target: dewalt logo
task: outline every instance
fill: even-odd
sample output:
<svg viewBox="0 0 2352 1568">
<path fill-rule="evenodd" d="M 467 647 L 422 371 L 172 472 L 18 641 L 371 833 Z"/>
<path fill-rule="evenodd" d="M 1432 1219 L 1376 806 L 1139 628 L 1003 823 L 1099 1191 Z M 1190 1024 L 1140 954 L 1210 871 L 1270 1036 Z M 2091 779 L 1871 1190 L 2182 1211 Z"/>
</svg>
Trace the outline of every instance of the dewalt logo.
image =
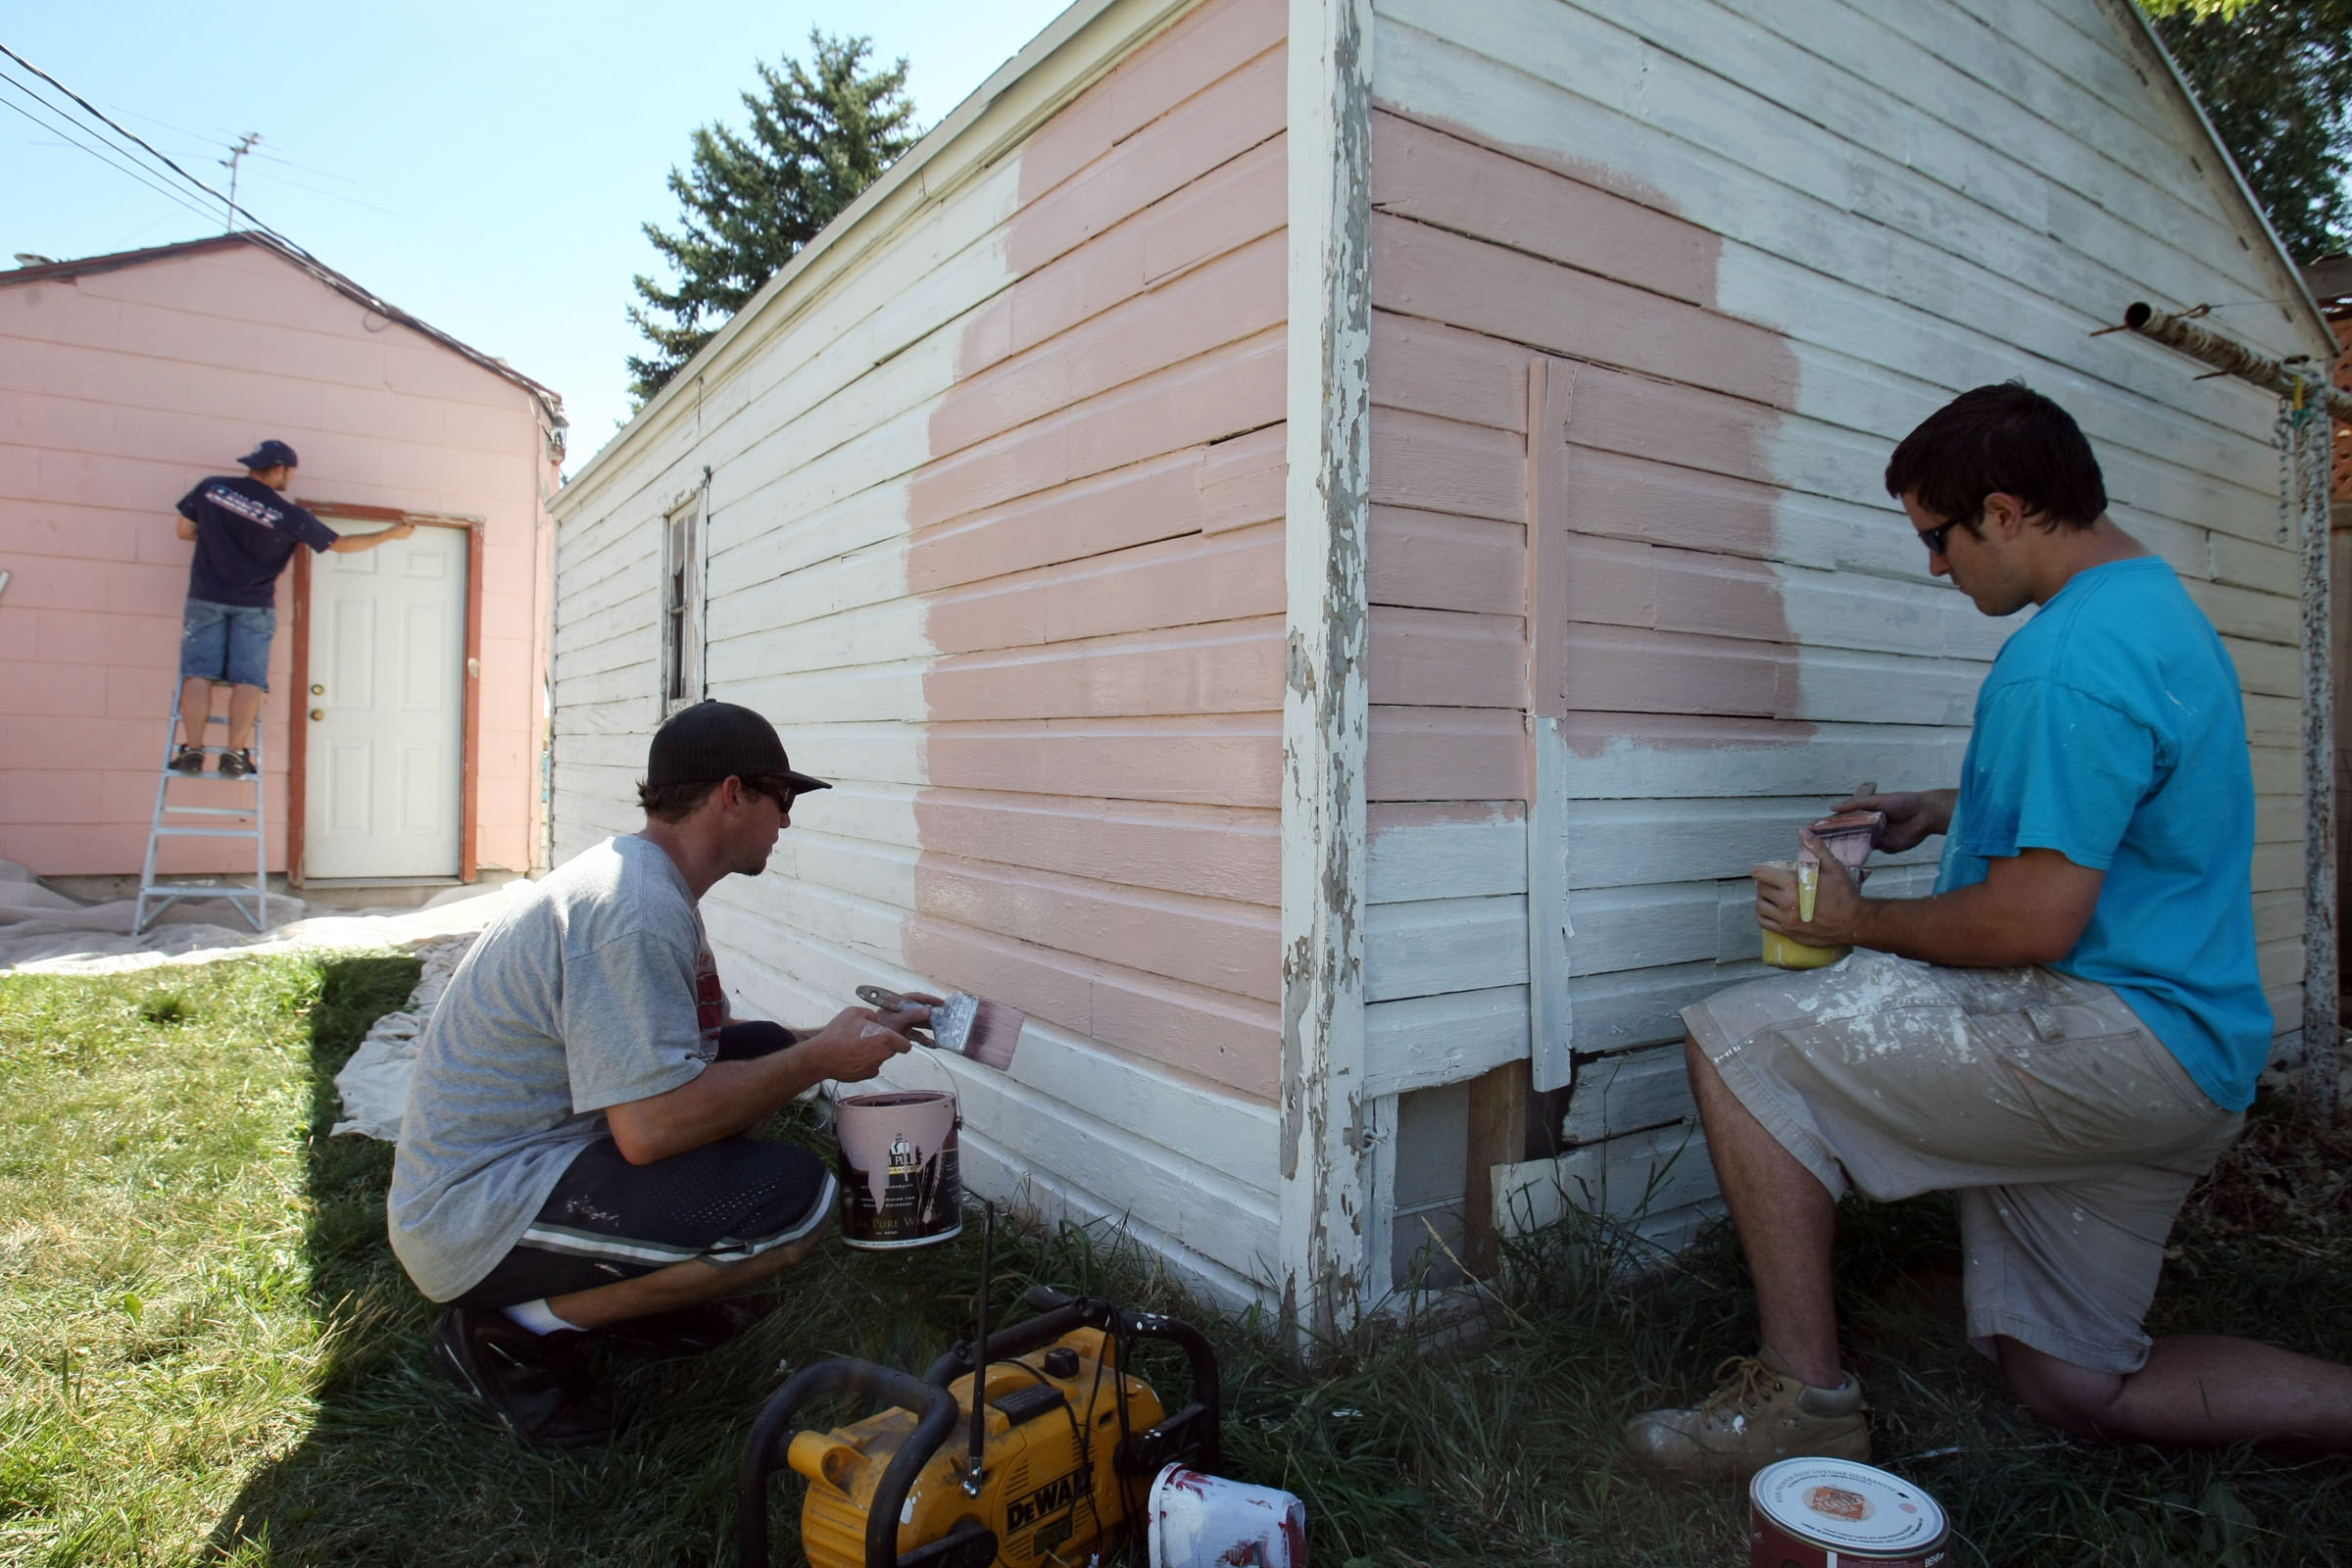
<svg viewBox="0 0 2352 1568">
<path fill-rule="evenodd" d="M 1092 1466 L 1080 1467 L 1046 1484 L 1025 1496 L 1012 1501 L 1007 1508 L 1005 1526 L 1008 1535 L 1018 1533 L 1054 1514 L 1070 1509 L 1077 1500 L 1091 1491 Z"/>
</svg>

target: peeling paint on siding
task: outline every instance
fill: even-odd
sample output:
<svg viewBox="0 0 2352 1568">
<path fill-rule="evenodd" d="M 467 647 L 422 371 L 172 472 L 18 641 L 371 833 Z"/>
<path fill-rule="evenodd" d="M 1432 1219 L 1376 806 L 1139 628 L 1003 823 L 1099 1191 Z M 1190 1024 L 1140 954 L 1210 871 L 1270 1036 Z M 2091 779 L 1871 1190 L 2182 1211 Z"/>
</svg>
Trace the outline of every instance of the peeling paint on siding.
<svg viewBox="0 0 2352 1568">
<path fill-rule="evenodd" d="M 1286 1319 L 1315 1338 L 1349 1326 L 1364 1306 L 1369 1105 L 1363 1070 L 1366 688 L 1366 544 L 1370 492 L 1370 0 L 1292 0 L 1290 117 L 1292 240 L 1290 262 L 1288 629 L 1284 711 L 1282 1196 L 1280 1280 Z"/>
</svg>

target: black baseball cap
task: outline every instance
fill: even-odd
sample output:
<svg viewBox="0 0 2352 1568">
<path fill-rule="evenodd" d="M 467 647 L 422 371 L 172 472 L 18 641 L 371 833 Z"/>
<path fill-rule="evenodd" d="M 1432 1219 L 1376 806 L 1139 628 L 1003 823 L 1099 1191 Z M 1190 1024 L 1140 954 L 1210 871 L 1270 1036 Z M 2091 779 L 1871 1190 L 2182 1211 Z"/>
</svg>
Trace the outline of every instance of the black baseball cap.
<svg viewBox="0 0 2352 1568">
<path fill-rule="evenodd" d="M 264 470 L 281 466 L 298 466 L 299 461 L 293 448 L 281 440 L 270 438 L 263 441 L 254 451 L 238 461 L 241 466 L 251 470 Z"/>
<path fill-rule="evenodd" d="M 828 782 L 792 770 L 784 748 L 773 727 L 762 715 L 745 707 L 708 699 L 676 711 L 657 731 L 650 746 L 647 774 L 648 786 L 723 781 L 729 775 L 747 779 L 780 777 L 789 781 L 797 794 L 829 788 Z"/>
</svg>

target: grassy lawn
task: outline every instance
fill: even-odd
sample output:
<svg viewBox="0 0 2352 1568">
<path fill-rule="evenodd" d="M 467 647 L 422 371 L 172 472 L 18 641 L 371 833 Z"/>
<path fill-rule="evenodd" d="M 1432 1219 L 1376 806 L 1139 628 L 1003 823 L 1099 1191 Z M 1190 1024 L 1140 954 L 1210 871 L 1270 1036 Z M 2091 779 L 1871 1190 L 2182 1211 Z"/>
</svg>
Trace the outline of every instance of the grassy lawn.
<svg viewBox="0 0 2352 1568">
<path fill-rule="evenodd" d="M 733 1470 L 753 1412 L 789 1365 L 845 1352 L 920 1368 L 963 1329 L 977 1274 L 977 1233 L 911 1258 L 826 1250 L 779 1294 L 779 1309 L 749 1337 L 701 1362 L 614 1369 L 635 1424 L 610 1449 L 583 1457 L 529 1456 L 473 1416 L 421 1354 L 432 1310 L 407 1286 L 381 1239 L 386 1148 L 323 1136 L 335 1110 L 330 1077 L 374 1016 L 406 999 L 414 959 L 343 956 L 251 960 L 112 978 L 0 977 L 0 1564 L 695 1564 L 732 1560 Z M 1218 1319 L 1165 1285 L 1103 1232 L 1001 1237 L 1000 1314 L 1036 1279 L 1179 1312 L 1210 1329 L 1226 1359 L 1228 1471 L 1304 1495 L 1319 1564 L 1727 1564 L 1745 1560 L 1743 1505 L 1730 1492 L 1651 1483 L 1617 1460 L 1613 1427 L 1627 1410 L 1700 1391 L 1717 1359 L 1746 1349 L 1753 1327 L 1728 1237 L 1638 1288 L 1609 1284 L 1605 1238 L 1542 1237 L 1474 1349 L 1426 1354 L 1400 1339 L 1347 1348 L 1311 1377 L 1290 1369 L 1251 1321 Z M 1839 1266 L 1856 1358 L 1872 1396 L 1881 1458 L 1942 1497 L 1964 1535 L 1953 1564 L 2352 1563 L 2352 1465 L 2094 1447 L 2058 1437 L 2010 1408 L 1958 1335 L 1957 1236 L 1948 1203 L 1926 1201 L 1850 1212 Z M 2230 1329 L 2352 1360 L 2352 1144 L 2323 1145 L 2274 1110 L 2190 1203 L 2155 1316 L 2160 1330 Z"/>
</svg>

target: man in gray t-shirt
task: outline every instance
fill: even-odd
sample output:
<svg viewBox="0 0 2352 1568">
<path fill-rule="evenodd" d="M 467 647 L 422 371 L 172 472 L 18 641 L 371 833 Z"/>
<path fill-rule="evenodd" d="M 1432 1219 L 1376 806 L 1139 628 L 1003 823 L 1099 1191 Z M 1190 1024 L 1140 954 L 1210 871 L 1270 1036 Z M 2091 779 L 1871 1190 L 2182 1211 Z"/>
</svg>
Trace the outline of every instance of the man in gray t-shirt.
<svg viewBox="0 0 2352 1568">
<path fill-rule="evenodd" d="M 760 874 L 799 794 L 830 786 L 793 770 L 772 726 L 749 709 L 708 701 L 676 713 L 655 736 L 641 792 L 647 827 L 583 852 L 502 911 L 457 970 L 420 1043 L 387 1204 L 392 1248 L 422 1293 L 448 1306 L 431 1337 L 434 1361 L 527 1444 L 554 1448 L 602 1442 L 613 1417 L 576 1343 L 590 1332 L 624 1346 L 669 1351 L 707 1348 L 748 1325 L 752 1315 L 724 1300 L 803 1258 L 817 1240 L 836 1195 L 831 1173 L 805 1150 L 745 1135 L 815 1083 L 871 1079 L 928 1014 L 848 1008 L 805 1039 L 771 1022 L 731 1020 L 697 906 L 701 895 L 726 874 Z"/>
</svg>

